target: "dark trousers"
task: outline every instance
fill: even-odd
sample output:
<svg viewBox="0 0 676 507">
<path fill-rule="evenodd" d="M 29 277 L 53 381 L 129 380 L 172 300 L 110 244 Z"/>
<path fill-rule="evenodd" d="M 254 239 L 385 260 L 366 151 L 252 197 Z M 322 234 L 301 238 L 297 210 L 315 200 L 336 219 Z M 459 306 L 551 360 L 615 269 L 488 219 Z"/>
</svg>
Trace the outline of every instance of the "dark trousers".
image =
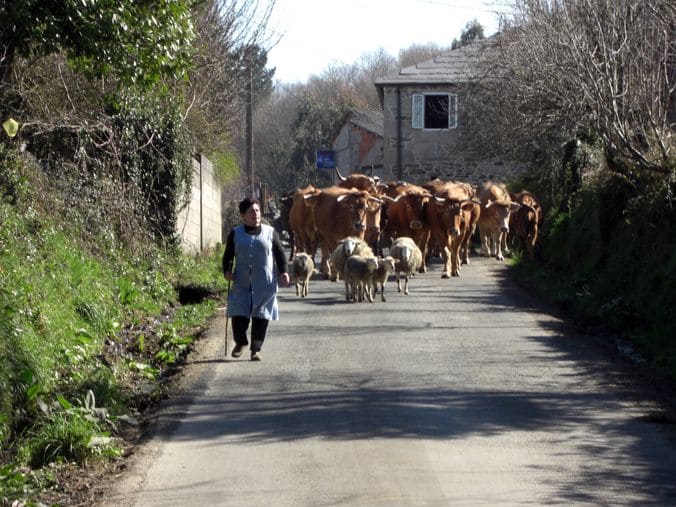
<svg viewBox="0 0 676 507">
<path fill-rule="evenodd" d="M 266 334 L 269 321 L 268 320 L 255 317 L 234 316 L 231 318 L 232 322 L 233 335 L 236 345 L 247 345 L 248 341 L 246 333 L 249 326 L 249 322 L 251 321 L 251 351 L 256 352 L 261 350 Z"/>
</svg>

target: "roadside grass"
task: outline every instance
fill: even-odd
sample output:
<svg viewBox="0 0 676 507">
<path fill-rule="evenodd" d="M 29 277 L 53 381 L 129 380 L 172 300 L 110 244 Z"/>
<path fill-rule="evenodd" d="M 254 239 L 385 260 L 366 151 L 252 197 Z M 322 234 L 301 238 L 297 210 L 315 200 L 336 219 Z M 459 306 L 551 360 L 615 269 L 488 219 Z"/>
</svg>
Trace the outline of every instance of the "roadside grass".
<svg viewBox="0 0 676 507">
<path fill-rule="evenodd" d="M 139 414 L 163 395 L 163 383 L 187 353 L 214 312 L 225 285 L 220 269 L 221 249 L 196 258 L 186 257 L 171 249 L 151 248 L 139 257 L 119 249 L 104 257 L 92 255 L 78 240 L 79 234 L 68 225 L 34 211 L 27 202 L 18 205 L 0 199 L 0 504 L 28 501 L 53 483 L 54 466 L 63 463 L 86 464 L 89 460 L 119 456 L 122 447 L 121 430 L 125 424 L 138 424 Z M 178 301 L 177 286 L 201 287 L 208 298 L 183 305 Z"/>
</svg>

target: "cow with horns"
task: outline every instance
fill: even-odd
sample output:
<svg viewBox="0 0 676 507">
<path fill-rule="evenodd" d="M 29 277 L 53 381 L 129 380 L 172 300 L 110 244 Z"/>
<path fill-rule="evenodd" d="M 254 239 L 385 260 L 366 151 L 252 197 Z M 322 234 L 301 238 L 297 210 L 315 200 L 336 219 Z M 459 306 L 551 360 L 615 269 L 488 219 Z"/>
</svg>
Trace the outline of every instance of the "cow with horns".
<svg viewBox="0 0 676 507">
<path fill-rule="evenodd" d="M 382 204 L 381 200 L 365 191 L 354 189 L 347 189 L 339 187 L 326 187 L 315 193 L 305 195 L 304 198 L 313 211 L 316 227 L 317 236 L 322 253 L 321 266 L 322 272 L 329 278 L 331 274 L 329 263 L 329 258 L 340 240 L 349 236 L 356 236 L 363 240 L 367 227 L 367 215 L 369 211 L 369 205 Z"/>
<path fill-rule="evenodd" d="M 478 187 L 478 196 L 481 203 L 481 213 L 478 222 L 482 246 L 482 255 L 489 257 L 495 256 L 497 260 L 504 260 L 502 246 L 505 237 L 509 231 L 510 214 L 518 210 L 521 205 L 512 201 L 504 184 L 498 184 L 488 181 Z"/>
<path fill-rule="evenodd" d="M 469 185 L 450 182 L 436 182 L 422 187 L 434 192 L 434 197 L 425 208 L 425 218 L 430 230 L 430 241 L 438 250 L 445 262 L 441 277 L 460 276 L 461 250 L 468 247 L 471 238 L 473 217 L 478 203 L 475 199 Z"/>
</svg>

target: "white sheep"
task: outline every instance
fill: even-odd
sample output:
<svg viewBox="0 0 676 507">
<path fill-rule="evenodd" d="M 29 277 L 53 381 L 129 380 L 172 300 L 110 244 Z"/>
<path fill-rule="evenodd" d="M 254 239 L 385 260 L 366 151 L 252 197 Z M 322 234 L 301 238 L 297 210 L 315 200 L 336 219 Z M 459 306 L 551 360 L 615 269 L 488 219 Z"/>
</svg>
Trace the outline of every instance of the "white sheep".
<svg viewBox="0 0 676 507">
<path fill-rule="evenodd" d="M 415 243 L 410 237 L 399 237 L 391 245 L 389 253 L 396 261 L 395 271 L 397 276 L 397 284 L 398 292 L 402 292 L 401 288 L 400 273 L 403 273 L 405 281 L 404 286 L 404 294 L 409 295 L 408 284 L 409 280 L 413 273 L 417 272 L 422 264 L 423 260 L 421 251 Z"/>
<path fill-rule="evenodd" d="M 309 281 L 313 273 L 316 272 L 314 263 L 310 255 L 303 252 L 295 254 L 291 264 L 290 275 L 290 283 L 295 284 L 297 296 L 306 297 L 308 294 Z"/>
<path fill-rule="evenodd" d="M 365 257 L 353 255 L 346 260 L 344 268 L 345 295 L 347 301 L 363 301 L 365 294 L 371 303 L 373 299 L 370 286 L 373 272 L 378 268 L 378 261 L 376 257 Z"/>
<path fill-rule="evenodd" d="M 373 256 L 373 252 L 366 242 L 358 237 L 349 236 L 339 241 L 330 258 L 330 280 L 336 282 L 342 275 L 345 262 L 350 255 L 359 255 L 365 257 Z"/>
<path fill-rule="evenodd" d="M 378 266 L 372 274 L 371 283 L 372 292 L 375 293 L 380 285 L 381 301 L 385 302 L 386 300 L 384 292 L 384 286 L 390 273 L 395 271 L 395 260 L 391 255 L 384 258 L 379 257 L 377 258 Z"/>
</svg>

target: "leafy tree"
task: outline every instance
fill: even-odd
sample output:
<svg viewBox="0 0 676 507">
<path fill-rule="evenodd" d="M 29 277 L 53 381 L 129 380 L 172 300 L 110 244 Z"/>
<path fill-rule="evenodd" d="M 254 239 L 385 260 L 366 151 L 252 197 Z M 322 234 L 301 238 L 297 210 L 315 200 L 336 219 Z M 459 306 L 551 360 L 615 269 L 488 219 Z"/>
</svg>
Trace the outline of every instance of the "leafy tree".
<svg viewBox="0 0 676 507">
<path fill-rule="evenodd" d="M 351 108 L 354 104 L 349 96 L 344 96 L 339 93 L 334 97 L 320 96 L 314 95 L 310 89 L 302 101 L 296 118 L 292 126 L 291 134 L 294 144 L 290 156 L 288 166 L 294 176 L 295 186 L 311 183 L 322 185 L 330 184 L 331 179 L 315 172 L 315 162 L 316 150 L 330 148 L 332 142 L 345 120 Z"/>
<path fill-rule="evenodd" d="M 34 58 L 65 51 L 71 64 L 92 78 L 113 74 L 127 85 L 150 86 L 160 81 L 163 75 L 184 72 L 190 60 L 189 48 L 194 36 L 190 13 L 193 0 L 150 0 L 141 2 L 133 0 L 105 0 L 101 1 L 71 0 L 26 0 L 17 2 L 5 1 L 0 6 L 0 90 L 10 81 L 17 57 Z"/>
<path fill-rule="evenodd" d="M 452 43 L 452 49 L 456 49 L 460 47 L 465 46 L 477 40 L 480 40 L 485 38 L 483 26 L 475 19 L 467 23 L 464 29 L 461 34 L 460 40 L 454 39 Z"/>
</svg>

